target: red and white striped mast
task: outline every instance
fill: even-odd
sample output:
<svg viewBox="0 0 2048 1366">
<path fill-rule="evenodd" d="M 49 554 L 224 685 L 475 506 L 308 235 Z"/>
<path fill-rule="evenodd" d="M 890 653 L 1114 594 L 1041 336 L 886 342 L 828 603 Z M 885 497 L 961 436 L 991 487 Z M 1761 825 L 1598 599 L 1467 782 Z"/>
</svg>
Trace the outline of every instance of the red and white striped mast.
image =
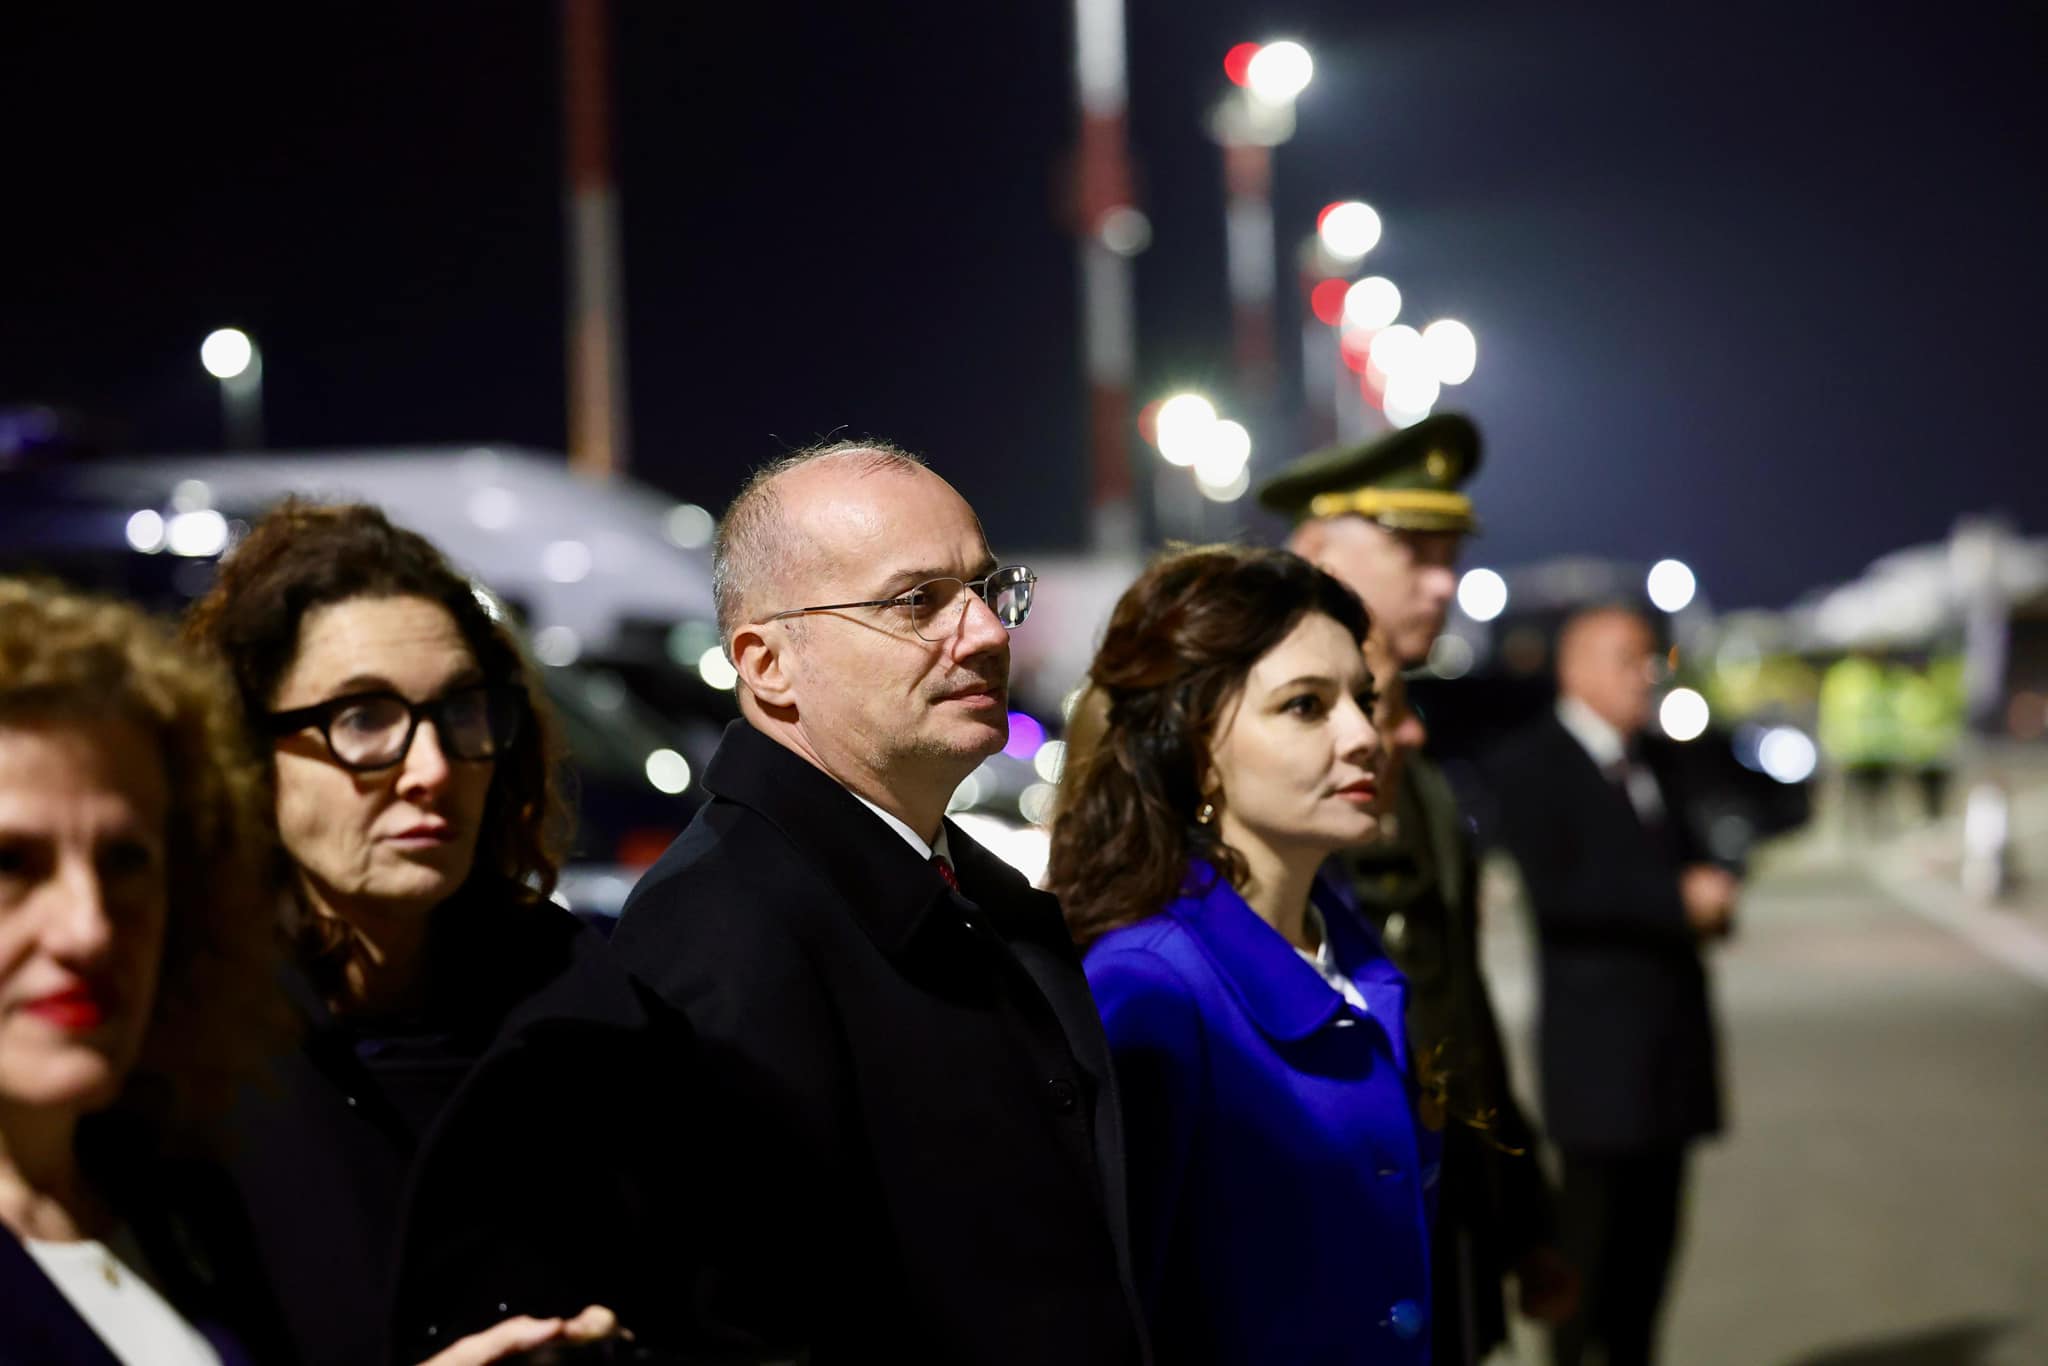
<svg viewBox="0 0 2048 1366">
<path fill-rule="evenodd" d="M 628 465 L 629 439 L 623 311 L 623 278 L 617 204 L 612 165 L 611 13 L 607 0 L 562 0 L 566 185 L 565 224 L 568 253 L 566 313 L 569 460 L 572 470 L 601 477 L 623 472 Z"/>
<path fill-rule="evenodd" d="M 1075 33 L 1074 68 L 1080 120 L 1075 172 L 1075 226 L 1080 245 L 1084 366 L 1089 390 L 1090 540 L 1095 552 L 1133 552 L 1139 544 L 1139 529 L 1130 457 L 1136 341 L 1134 297 L 1130 259 L 1149 242 L 1150 228 L 1136 206 L 1128 151 L 1126 50 L 1123 0 L 1074 0 Z"/>
</svg>

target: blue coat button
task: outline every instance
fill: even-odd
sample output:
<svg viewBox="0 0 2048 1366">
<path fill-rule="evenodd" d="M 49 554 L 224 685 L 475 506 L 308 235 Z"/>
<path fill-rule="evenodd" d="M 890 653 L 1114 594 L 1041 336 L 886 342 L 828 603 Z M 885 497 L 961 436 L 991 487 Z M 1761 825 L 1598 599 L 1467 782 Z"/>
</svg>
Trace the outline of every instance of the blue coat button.
<svg viewBox="0 0 2048 1366">
<path fill-rule="evenodd" d="M 1420 1335 L 1424 1326 L 1422 1311 L 1413 1300 L 1404 1299 L 1395 1303 L 1389 1311 L 1389 1324 L 1395 1335 L 1405 1341 L 1414 1339 Z"/>
</svg>

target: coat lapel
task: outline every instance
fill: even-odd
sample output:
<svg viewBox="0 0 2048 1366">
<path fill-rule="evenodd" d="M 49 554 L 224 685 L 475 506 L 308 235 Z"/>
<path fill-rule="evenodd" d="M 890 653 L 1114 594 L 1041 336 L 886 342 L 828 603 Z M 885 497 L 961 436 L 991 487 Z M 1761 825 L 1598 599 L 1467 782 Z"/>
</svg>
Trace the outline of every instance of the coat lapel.
<svg viewBox="0 0 2048 1366">
<path fill-rule="evenodd" d="M 1258 917 L 1221 875 L 1204 863 L 1192 867 L 1186 892 L 1168 908 L 1170 916 L 1187 928 L 1223 977 L 1255 1026 L 1276 1044 L 1298 1043 L 1332 1023 L 1350 1009 L 1342 996 L 1271 927 Z M 1328 926 L 1336 964 L 1360 989 L 1397 1060 L 1406 1067 L 1402 1017 L 1405 983 L 1355 911 L 1327 879 L 1319 878 L 1315 898 Z"/>
<path fill-rule="evenodd" d="M 833 778 L 741 720 L 729 724 L 707 769 L 704 783 L 716 796 L 747 807 L 777 827 L 834 888 L 879 950 L 898 961 L 928 917 L 949 899 L 948 889 L 936 870 L 918 858 L 914 850 Z"/>
</svg>

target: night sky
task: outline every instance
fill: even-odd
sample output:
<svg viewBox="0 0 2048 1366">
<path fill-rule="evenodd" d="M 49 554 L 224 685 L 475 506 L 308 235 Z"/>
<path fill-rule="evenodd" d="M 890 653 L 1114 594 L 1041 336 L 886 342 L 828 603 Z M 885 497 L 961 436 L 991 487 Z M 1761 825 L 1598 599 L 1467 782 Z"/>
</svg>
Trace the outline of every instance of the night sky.
<svg viewBox="0 0 2048 1366">
<path fill-rule="evenodd" d="M 2048 49 L 2024 6 L 1735 3 L 1651 13 L 1651 7 L 1389 3 L 1184 4 L 1131 0 L 1132 128 L 1154 246 L 1138 263 L 1142 396 L 1229 382 L 1219 163 L 1201 125 L 1231 42 L 1292 35 L 1316 52 L 1318 73 L 1276 166 L 1282 240 L 1307 232 L 1325 200 L 1364 196 L 1388 225 L 1369 266 L 1401 284 L 1407 321 L 1457 315 L 1479 335 L 1478 374 L 1443 403 L 1473 412 L 1490 436 L 1475 560 L 1504 566 L 1559 553 L 1688 558 L 1718 604 L 1780 603 L 1900 545 L 1940 537 L 1958 513 L 2002 508 L 2027 532 L 2048 531 L 2037 427 L 2048 314 Z M 209 450 L 221 441 L 217 395 L 195 352 L 213 326 L 244 325 L 264 345 L 270 441 L 281 448 L 502 440 L 558 450 L 564 442 L 558 23 L 553 5 L 522 3 L 274 5 L 244 10 L 41 6 L 0 23 L 0 124 L 6 140 L 0 403 L 60 402 L 111 424 L 126 450 Z M 673 493 L 719 506 L 751 463 L 833 431 L 886 435 L 924 452 L 981 508 L 998 548 L 1077 544 L 1085 524 L 1077 284 L 1055 186 L 1073 132 L 1067 5 L 1051 1 L 708 5 L 621 0 L 617 103 L 636 474 Z"/>
</svg>

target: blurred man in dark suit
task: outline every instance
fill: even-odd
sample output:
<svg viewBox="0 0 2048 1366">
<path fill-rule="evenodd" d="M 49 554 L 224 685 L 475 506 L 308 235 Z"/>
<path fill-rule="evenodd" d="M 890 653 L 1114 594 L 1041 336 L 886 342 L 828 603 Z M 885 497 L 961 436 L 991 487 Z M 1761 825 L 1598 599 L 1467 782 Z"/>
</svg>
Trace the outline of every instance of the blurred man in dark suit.
<svg viewBox="0 0 2048 1366">
<path fill-rule="evenodd" d="M 1700 945 L 1731 930 L 1739 887 L 1734 875 L 1709 861 L 1687 819 L 1687 800 L 1667 744 L 1643 733 L 1651 715 L 1656 643 L 1646 620 L 1627 608 L 1602 607 L 1580 613 L 1565 624 L 1557 648 L 1557 709 L 1503 752 L 1495 767 L 1503 843 L 1520 866 L 1540 939 L 1542 983 L 1539 1052 L 1544 1120 L 1562 1156 L 1560 1215 L 1563 1246 L 1585 1277 L 1581 1314 L 1552 1333 L 1557 1366 L 1636 1366 L 1653 1361 L 1656 1325 L 1678 1236 L 1688 1146 L 1721 1126 L 1716 1046 Z"/>
</svg>

